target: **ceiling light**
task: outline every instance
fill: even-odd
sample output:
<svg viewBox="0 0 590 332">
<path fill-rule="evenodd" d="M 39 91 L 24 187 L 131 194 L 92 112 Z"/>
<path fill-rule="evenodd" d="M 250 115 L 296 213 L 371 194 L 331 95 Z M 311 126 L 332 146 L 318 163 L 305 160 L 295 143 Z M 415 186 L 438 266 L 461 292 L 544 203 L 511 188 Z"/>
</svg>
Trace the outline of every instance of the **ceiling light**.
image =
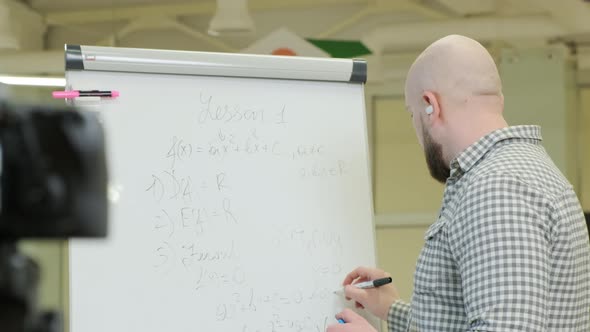
<svg viewBox="0 0 590 332">
<path fill-rule="evenodd" d="M 0 83 L 12 85 L 17 85 L 40 86 L 54 86 L 63 87 L 67 84 L 65 78 L 49 77 L 35 77 L 13 76 L 0 76 Z"/>
<path fill-rule="evenodd" d="M 239 34 L 250 33 L 254 31 L 254 23 L 248 11 L 247 0 L 217 0 L 217 9 L 215 14 L 210 22 L 208 33 L 211 35 L 216 36 L 227 34 Z"/>
</svg>

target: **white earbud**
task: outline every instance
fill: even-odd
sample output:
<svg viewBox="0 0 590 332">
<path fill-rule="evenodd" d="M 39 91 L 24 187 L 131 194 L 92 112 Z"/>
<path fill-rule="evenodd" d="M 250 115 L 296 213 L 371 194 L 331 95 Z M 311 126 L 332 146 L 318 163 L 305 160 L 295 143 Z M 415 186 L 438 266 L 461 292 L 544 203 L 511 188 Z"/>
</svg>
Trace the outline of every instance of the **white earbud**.
<svg viewBox="0 0 590 332">
<path fill-rule="evenodd" d="M 425 110 L 426 114 L 429 115 L 433 113 L 434 112 L 433 107 L 432 105 L 428 105 Z"/>
</svg>

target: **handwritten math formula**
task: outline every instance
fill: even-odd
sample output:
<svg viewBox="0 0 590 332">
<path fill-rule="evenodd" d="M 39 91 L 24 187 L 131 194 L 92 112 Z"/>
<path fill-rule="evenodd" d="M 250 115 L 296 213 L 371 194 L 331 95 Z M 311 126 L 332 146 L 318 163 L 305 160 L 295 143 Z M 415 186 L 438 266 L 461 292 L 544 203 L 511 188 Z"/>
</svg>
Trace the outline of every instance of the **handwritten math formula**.
<svg viewBox="0 0 590 332">
<path fill-rule="evenodd" d="M 161 277 L 161 287 L 179 287 L 166 281 L 181 278 L 183 290 L 197 301 L 201 296 L 207 299 L 207 309 L 199 313 L 203 320 L 223 331 L 260 332 L 325 331 L 330 317 L 316 308 L 329 308 L 334 300 L 333 290 L 326 287 L 325 281 L 343 277 L 344 269 L 340 261 L 343 257 L 343 240 L 338 230 L 293 221 L 287 215 L 263 213 L 289 193 L 260 194 L 260 189 L 279 185 L 287 178 L 296 180 L 299 186 L 316 186 L 348 176 L 350 161 L 319 136 L 294 140 L 288 137 L 292 125 L 297 122 L 297 110 L 283 104 L 272 108 L 225 102 L 213 94 L 200 93 L 199 102 L 189 121 L 192 130 L 169 134 L 161 148 L 153 150 L 154 165 L 162 165 L 145 176 L 142 192 L 149 204 L 150 220 L 144 224 L 154 240 L 149 253 L 152 271 Z M 307 257 L 300 272 L 307 277 L 304 287 L 295 284 L 262 286 L 261 281 L 270 277 L 256 271 L 254 264 L 281 264 L 276 257 L 302 257 Z M 295 209 L 304 201 L 287 201 Z M 292 272 L 275 270 L 273 277 Z M 254 169 L 250 174 L 243 169 Z"/>
</svg>

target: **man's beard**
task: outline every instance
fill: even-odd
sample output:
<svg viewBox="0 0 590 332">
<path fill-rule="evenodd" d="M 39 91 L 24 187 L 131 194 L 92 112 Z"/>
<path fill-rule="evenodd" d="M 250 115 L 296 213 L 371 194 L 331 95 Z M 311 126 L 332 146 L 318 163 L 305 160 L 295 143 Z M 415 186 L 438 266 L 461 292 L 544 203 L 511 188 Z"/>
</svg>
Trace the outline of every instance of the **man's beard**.
<svg viewBox="0 0 590 332">
<path fill-rule="evenodd" d="M 443 158 L 442 148 L 441 144 L 437 143 L 432 139 L 431 135 L 424 130 L 423 137 L 425 156 L 428 168 L 431 175 L 434 179 L 441 183 L 445 184 L 447 180 L 450 176 L 450 168 L 445 162 Z"/>
</svg>

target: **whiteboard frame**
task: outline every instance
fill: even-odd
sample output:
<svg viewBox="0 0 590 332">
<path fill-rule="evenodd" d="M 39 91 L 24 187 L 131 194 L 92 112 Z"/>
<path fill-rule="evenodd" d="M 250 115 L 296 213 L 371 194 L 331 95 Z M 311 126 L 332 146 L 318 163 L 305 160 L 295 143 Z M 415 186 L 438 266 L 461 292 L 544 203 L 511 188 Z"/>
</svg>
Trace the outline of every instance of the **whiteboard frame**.
<svg viewBox="0 0 590 332">
<path fill-rule="evenodd" d="M 340 59 L 263 55 L 224 53 L 181 51 L 132 48 L 121 48 L 94 46 L 73 45 L 65 44 L 65 71 L 80 70 L 126 72 L 176 74 L 214 76 L 260 78 L 304 80 L 366 83 L 367 77 L 367 62 L 362 59 Z"/>
</svg>

